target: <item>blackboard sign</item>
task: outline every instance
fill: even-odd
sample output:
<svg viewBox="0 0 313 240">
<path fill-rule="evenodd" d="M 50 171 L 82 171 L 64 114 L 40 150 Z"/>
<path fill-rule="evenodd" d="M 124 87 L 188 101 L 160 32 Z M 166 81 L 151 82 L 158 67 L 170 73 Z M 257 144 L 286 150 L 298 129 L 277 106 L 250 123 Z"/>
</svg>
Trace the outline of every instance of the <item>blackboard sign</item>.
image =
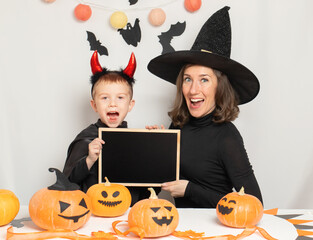
<svg viewBox="0 0 313 240">
<path fill-rule="evenodd" d="M 99 182 L 105 182 L 104 178 L 107 177 L 110 182 L 122 184 L 126 186 L 160 186 L 163 182 L 174 181 L 179 179 L 180 139 L 180 130 L 158 130 L 136 129 L 112 128 L 99 128 L 99 137 L 105 141 L 99 157 Z"/>
</svg>

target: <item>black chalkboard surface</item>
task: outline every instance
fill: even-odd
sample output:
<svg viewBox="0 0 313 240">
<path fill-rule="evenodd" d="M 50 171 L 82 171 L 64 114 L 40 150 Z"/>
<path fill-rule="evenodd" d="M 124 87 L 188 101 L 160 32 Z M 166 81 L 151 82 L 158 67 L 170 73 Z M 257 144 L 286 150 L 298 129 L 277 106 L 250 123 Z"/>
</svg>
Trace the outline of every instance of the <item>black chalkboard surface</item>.
<svg viewBox="0 0 313 240">
<path fill-rule="evenodd" d="M 163 182 L 179 180 L 180 139 L 180 130 L 157 130 L 135 129 L 113 128 L 99 128 L 99 137 L 105 141 L 99 157 L 99 182 L 105 182 L 104 178 L 107 177 L 111 183 L 119 183 L 128 186 L 160 186 Z"/>
</svg>

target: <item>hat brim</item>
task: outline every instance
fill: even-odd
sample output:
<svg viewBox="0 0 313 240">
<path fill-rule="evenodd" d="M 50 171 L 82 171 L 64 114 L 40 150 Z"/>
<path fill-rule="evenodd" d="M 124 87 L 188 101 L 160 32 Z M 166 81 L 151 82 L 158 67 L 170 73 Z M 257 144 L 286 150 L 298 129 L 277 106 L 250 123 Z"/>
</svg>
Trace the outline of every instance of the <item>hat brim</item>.
<svg viewBox="0 0 313 240">
<path fill-rule="evenodd" d="M 260 89 L 260 85 L 256 76 L 247 68 L 241 64 L 229 58 L 221 56 L 216 54 L 203 51 L 185 50 L 187 51 L 177 51 L 163 54 L 151 60 L 147 66 L 149 71 L 159 77 L 171 83 L 176 84 L 176 80 L 179 73 L 183 66 L 187 64 L 193 64 L 206 66 L 220 71 L 227 75 L 229 80 L 239 97 L 239 104 L 248 103 L 256 97 Z"/>
</svg>

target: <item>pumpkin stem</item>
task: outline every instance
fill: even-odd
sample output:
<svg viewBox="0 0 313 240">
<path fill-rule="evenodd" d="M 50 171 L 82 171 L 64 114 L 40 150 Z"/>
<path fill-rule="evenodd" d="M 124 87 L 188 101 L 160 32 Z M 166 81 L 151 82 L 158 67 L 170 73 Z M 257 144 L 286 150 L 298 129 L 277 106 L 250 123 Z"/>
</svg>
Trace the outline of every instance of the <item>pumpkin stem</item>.
<svg viewBox="0 0 313 240">
<path fill-rule="evenodd" d="M 105 181 L 105 186 L 110 186 L 111 184 L 108 179 L 109 178 L 105 177 L 106 183 Z"/>
<path fill-rule="evenodd" d="M 154 189 L 152 188 L 148 188 L 148 189 L 151 193 L 150 197 L 148 198 L 151 199 L 158 199 L 157 195 L 156 194 Z"/>
<path fill-rule="evenodd" d="M 241 196 L 245 195 L 244 188 L 243 186 L 242 186 L 238 194 Z"/>
</svg>

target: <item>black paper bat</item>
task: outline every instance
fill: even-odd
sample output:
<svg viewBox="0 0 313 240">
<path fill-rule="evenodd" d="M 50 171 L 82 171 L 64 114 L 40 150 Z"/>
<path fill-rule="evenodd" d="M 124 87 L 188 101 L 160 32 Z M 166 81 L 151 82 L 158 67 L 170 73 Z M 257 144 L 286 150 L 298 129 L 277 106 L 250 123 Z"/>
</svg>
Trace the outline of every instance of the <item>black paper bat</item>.
<svg viewBox="0 0 313 240">
<path fill-rule="evenodd" d="M 18 228 L 20 228 L 24 226 L 23 222 L 27 221 L 31 221 L 31 219 L 32 218 L 28 217 L 27 218 L 15 219 L 9 224 L 12 226 Z"/>
<path fill-rule="evenodd" d="M 123 38 L 126 42 L 126 43 L 130 45 L 130 44 L 136 47 L 138 43 L 141 39 L 141 31 L 139 23 L 139 19 L 137 17 L 135 21 L 133 28 L 130 23 L 127 23 L 127 25 L 126 29 L 118 29 L 119 33 L 121 34 Z"/>
<path fill-rule="evenodd" d="M 181 23 L 179 22 L 175 23 L 177 24 L 172 24 L 170 28 L 167 32 L 162 32 L 158 37 L 163 49 L 162 52 L 162 54 L 175 51 L 175 50 L 170 44 L 174 36 L 179 36 L 185 31 L 186 23 L 186 22 Z"/>
<path fill-rule="evenodd" d="M 96 37 L 94 33 L 87 31 L 86 30 L 87 34 L 87 39 L 89 42 L 90 46 L 90 50 L 97 50 L 100 55 L 107 55 L 108 57 L 108 51 L 106 47 L 102 45 L 100 41 L 96 39 Z"/>
<path fill-rule="evenodd" d="M 132 5 L 136 4 L 138 0 L 129 0 L 130 5 Z"/>
</svg>

